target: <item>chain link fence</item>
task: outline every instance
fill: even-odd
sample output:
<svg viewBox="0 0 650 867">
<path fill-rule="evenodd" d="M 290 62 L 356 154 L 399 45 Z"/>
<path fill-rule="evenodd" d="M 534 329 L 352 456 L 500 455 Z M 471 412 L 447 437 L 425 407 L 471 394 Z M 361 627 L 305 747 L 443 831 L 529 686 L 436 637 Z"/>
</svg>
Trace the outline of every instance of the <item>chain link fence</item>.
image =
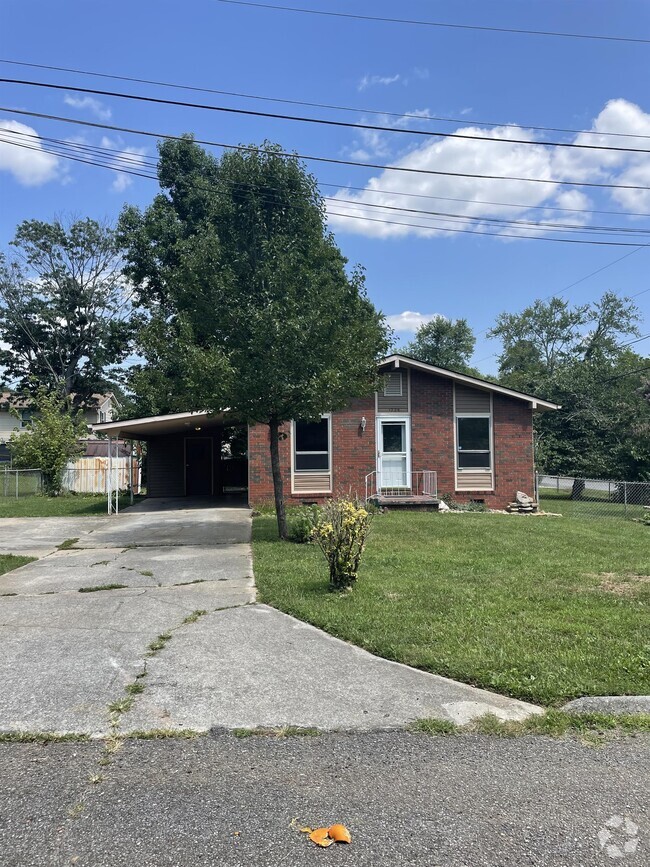
<svg viewBox="0 0 650 867">
<path fill-rule="evenodd" d="M 567 517 L 587 517 L 629 519 L 642 517 L 646 509 L 650 509 L 650 482 L 638 481 L 620 481 L 536 474 L 537 498 L 541 509 L 545 511 L 559 513 Z"/>
<path fill-rule="evenodd" d="M 0 465 L 0 496 L 4 498 L 18 498 L 42 493 L 42 475 L 40 469 L 25 469 L 19 470 L 10 468 L 9 465 Z"/>
<path fill-rule="evenodd" d="M 62 478 L 63 493 L 106 495 L 110 486 L 111 490 L 127 491 L 132 488 L 134 493 L 140 493 L 141 475 L 139 464 L 129 458 L 115 458 L 109 471 L 107 459 L 92 459 L 71 464 L 64 470 Z M 17 498 L 36 495 L 44 493 L 41 469 L 14 469 L 8 464 L 0 464 L 0 498 Z"/>
</svg>

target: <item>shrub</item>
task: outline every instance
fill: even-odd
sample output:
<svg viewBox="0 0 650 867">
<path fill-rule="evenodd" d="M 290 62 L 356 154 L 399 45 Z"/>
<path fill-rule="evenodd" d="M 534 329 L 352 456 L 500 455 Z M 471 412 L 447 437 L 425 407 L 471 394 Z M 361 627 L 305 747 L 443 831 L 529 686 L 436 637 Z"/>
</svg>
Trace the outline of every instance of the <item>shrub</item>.
<svg viewBox="0 0 650 867">
<path fill-rule="evenodd" d="M 12 434 L 8 443 L 12 460 L 12 466 L 18 468 L 41 469 L 45 493 L 53 497 L 61 492 L 62 477 L 68 461 L 80 455 L 83 450 L 79 444 L 79 437 L 86 432 L 82 426 L 76 422 L 56 395 L 40 390 L 35 400 L 38 413 L 32 420 L 24 432 Z"/>
<path fill-rule="evenodd" d="M 299 507 L 291 512 L 289 517 L 290 537 L 292 541 L 303 544 L 311 541 L 314 533 L 314 529 L 318 522 L 320 517 L 320 508 L 316 505 Z"/>
<path fill-rule="evenodd" d="M 365 547 L 370 527 L 372 516 L 360 501 L 342 498 L 329 500 L 321 509 L 319 519 L 313 531 L 313 537 L 320 547 L 329 565 L 330 586 L 332 590 L 348 590 L 352 588 L 357 578 L 360 561 Z"/>
</svg>

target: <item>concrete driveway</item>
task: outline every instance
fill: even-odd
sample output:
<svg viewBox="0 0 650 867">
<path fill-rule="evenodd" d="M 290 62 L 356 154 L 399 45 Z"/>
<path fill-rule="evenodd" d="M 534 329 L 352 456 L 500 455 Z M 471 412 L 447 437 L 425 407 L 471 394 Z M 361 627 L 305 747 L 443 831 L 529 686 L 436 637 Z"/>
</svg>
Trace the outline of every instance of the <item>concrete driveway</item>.
<svg viewBox="0 0 650 867">
<path fill-rule="evenodd" d="M 3 519 L 0 523 L 0 551 L 33 554 L 41 559 L 0 577 L 0 731 L 81 732 L 102 736 L 115 726 L 122 732 L 162 729 L 208 729 L 291 725 L 333 729 L 377 729 L 399 727 L 418 717 L 433 716 L 461 723 L 490 712 L 504 719 L 520 719 L 539 710 L 533 706 L 383 660 L 255 601 L 250 545 L 251 519 L 247 508 L 219 507 L 203 502 L 150 500 L 114 517 L 66 519 Z M 139 691 L 130 709 L 115 711 L 115 702 L 125 698 L 125 687 L 137 682 Z M 58 543 L 75 539 L 73 547 L 58 551 Z"/>
</svg>

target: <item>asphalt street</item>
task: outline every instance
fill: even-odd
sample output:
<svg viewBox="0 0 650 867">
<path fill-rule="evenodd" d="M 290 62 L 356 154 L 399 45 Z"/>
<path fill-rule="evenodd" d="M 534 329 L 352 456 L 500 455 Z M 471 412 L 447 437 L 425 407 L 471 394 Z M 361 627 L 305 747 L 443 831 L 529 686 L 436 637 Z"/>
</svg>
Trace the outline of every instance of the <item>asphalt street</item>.
<svg viewBox="0 0 650 867">
<path fill-rule="evenodd" d="M 525 867 L 588 867 L 612 864 L 647 865 L 650 855 L 649 822 L 650 739 L 646 736 L 629 737 L 594 748 L 573 739 L 554 740 L 535 736 L 511 739 L 472 735 L 435 737 L 399 731 L 281 738 L 256 736 L 240 740 L 225 732 L 191 740 L 128 740 L 109 766 L 99 767 L 102 742 L 57 744 L 0 744 L 0 863 L 4 867 L 62 865 L 105 867 L 188 867 L 192 865 L 288 867 L 329 864 L 371 867 L 414 865 L 426 867 Z M 319 850 L 295 827 L 327 825 L 339 820 L 352 831 L 352 843 Z M 104 774 L 101 783 L 88 781 L 98 773 Z"/>
</svg>

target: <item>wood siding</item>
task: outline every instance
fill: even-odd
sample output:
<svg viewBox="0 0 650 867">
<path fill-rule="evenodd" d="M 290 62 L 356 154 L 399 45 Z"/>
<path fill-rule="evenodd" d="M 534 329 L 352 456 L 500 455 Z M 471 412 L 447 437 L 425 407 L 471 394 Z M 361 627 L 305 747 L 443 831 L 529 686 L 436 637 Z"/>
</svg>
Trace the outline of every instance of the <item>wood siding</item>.
<svg viewBox="0 0 650 867">
<path fill-rule="evenodd" d="M 379 414 L 388 413 L 399 413 L 403 415 L 408 413 L 409 409 L 409 398 L 408 394 L 409 382 L 408 371 L 398 370 L 400 371 L 391 371 L 391 375 L 399 374 L 402 381 L 402 394 L 399 396 L 388 396 L 384 394 L 382 390 L 377 393 L 377 411 Z"/>
<path fill-rule="evenodd" d="M 483 470 L 471 471 L 464 470 L 458 472 L 457 479 L 456 490 L 461 491 L 478 491 L 482 490 L 489 491 L 493 490 L 492 472 Z"/>
<path fill-rule="evenodd" d="M 490 401 L 490 394 L 491 393 L 457 384 L 455 386 L 455 410 L 457 414 L 468 413 L 482 413 L 489 415 L 491 410 Z"/>
<path fill-rule="evenodd" d="M 293 488 L 292 493 L 328 493 L 332 491 L 331 476 L 329 472 L 315 474 L 295 473 L 293 479 Z"/>
<path fill-rule="evenodd" d="M 185 469 L 184 438 L 180 436 L 164 436 L 149 440 L 147 451 L 147 495 L 151 497 L 166 497 L 185 496 Z"/>
</svg>

